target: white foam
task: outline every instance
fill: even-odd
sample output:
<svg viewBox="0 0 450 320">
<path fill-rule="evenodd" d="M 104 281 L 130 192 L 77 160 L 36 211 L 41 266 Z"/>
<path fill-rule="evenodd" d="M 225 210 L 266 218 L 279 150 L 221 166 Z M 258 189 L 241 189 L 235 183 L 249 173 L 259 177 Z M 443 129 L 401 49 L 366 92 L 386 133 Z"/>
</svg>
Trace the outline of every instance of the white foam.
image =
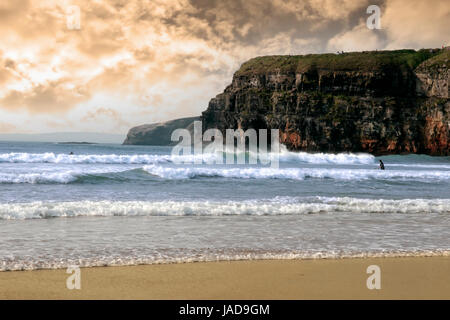
<svg viewBox="0 0 450 320">
<path fill-rule="evenodd" d="M 6 154 L 0 154 L 0 163 L 43 163 L 66 164 L 151 164 L 174 163 L 196 163 L 200 161 L 200 163 L 212 162 L 218 158 L 219 154 L 179 155 L 157 155 L 151 154 L 123 155 L 109 154 L 105 155 L 93 154 L 85 154 L 75 155 L 48 153 L 37 154 L 29 153 L 8 153 Z"/>
<path fill-rule="evenodd" d="M 165 264 L 176 264 L 198 262 L 234 261 L 249 260 L 308 260 L 331 259 L 372 258 L 422 257 L 446 257 L 450 256 L 450 251 L 445 249 L 427 250 L 415 250 L 403 251 L 399 250 L 365 251 L 350 251 L 346 252 L 330 250 L 326 251 L 294 251 L 244 250 L 214 250 L 205 249 L 193 252 L 188 251 L 175 256 L 166 256 L 158 252 L 153 255 L 131 255 L 125 256 L 107 255 L 103 255 L 93 258 L 53 258 L 47 257 L 35 259 L 29 257 L 17 258 L 11 261 L 7 259 L 0 261 L 0 272 L 9 271 L 51 269 L 64 269 L 71 265 L 76 265 L 83 268 L 87 267 L 122 266 Z"/>
<path fill-rule="evenodd" d="M 109 167 L 75 167 L 74 169 L 66 170 L 68 169 L 63 167 L 49 168 L 33 168 L 12 172 L 0 172 L 0 184 L 66 184 L 77 181 L 80 178 L 84 176 L 94 175 L 102 175 L 107 178 L 110 174 L 125 172 L 129 170 L 118 167 L 107 166 Z M 129 168 L 131 171 L 133 168 Z"/>
<path fill-rule="evenodd" d="M 282 168 L 250 167 L 223 167 L 219 168 L 215 167 L 169 167 L 154 165 L 144 166 L 144 170 L 153 175 L 166 179 L 189 179 L 199 177 L 217 177 L 247 179 L 283 179 L 302 180 L 309 178 L 323 179 L 325 178 L 341 180 L 360 180 L 375 179 L 390 180 L 394 179 L 419 180 L 433 179 L 442 180 L 450 179 L 450 171 L 414 170 L 385 170 L 385 171 L 373 169 L 347 169 L 343 168 L 339 169 L 317 168 Z"/>
<path fill-rule="evenodd" d="M 66 184 L 74 181 L 82 174 L 70 171 L 64 172 L 50 172 L 28 173 L 23 173 L 19 174 L 11 173 L 0 173 L 0 184 L 18 184 L 25 183 L 34 184 L 57 183 Z"/>
<path fill-rule="evenodd" d="M 223 157 L 223 153 L 207 153 L 195 155 L 158 155 L 150 154 L 128 155 L 107 154 L 103 155 L 99 154 L 83 154 L 75 155 L 50 153 L 8 153 L 0 154 L 0 163 L 45 163 L 68 164 L 151 164 L 174 163 L 194 163 L 200 161 L 204 163 L 212 163 Z M 358 154 L 344 153 L 336 154 L 296 152 L 290 152 L 283 145 L 278 155 L 280 161 L 285 162 L 290 161 L 315 164 L 325 164 L 329 163 L 336 164 L 374 164 L 374 156 L 367 154 Z M 274 155 L 268 154 L 269 158 Z"/>
<path fill-rule="evenodd" d="M 346 153 L 340 153 L 336 154 L 330 153 L 318 153 L 296 152 L 289 151 L 284 145 L 280 145 L 280 150 L 279 157 L 280 161 L 291 161 L 307 163 L 316 164 L 338 164 L 342 165 L 347 164 L 365 164 L 370 165 L 375 163 L 375 158 L 373 155 L 361 153 L 360 154 Z"/>
<path fill-rule="evenodd" d="M 418 164 L 414 163 L 408 164 L 403 164 L 391 163 L 390 165 L 389 163 L 389 168 L 401 167 L 414 168 L 428 168 L 426 169 L 432 168 L 442 170 L 446 170 L 450 169 L 450 165 L 443 164 L 439 163 L 429 164 Z"/>
<path fill-rule="evenodd" d="M 40 202 L 0 204 L 0 219 L 12 220 L 35 219 L 41 219 L 57 217 L 102 216 L 213 216 L 236 215 L 291 215 L 344 212 L 357 214 L 362 212 L 367 213 L 450 213 L 450 199 L 412 199 L 396 200 L 372 199 L 315 197 L 313 198 L 277 198 L 270 200 L 248 201 L 238 202 L 234 201 L 220 202 L 196 201 L 157 201 L 153 202 L 143 201 L 88 201 L 66 202 Z"/>
<path fill-rule="evenodd" d="M 150 175 L 164 179 L 192 179 L 200 177 L 218 177 L 238 179 L 286 179 L 293 180 L 318 179 L 353 180 L 357 181 L 373 179 L 378 180 L 404 180 L 427 181 L 450 180 L 450 171 L 434 170 L 387 170 L 383 171 L 374 169 L 351 169 L 341 168 L 337 169 L 325 168 L 281 168 L 257 167 L 239 167 L 231 165 L 219 167 L 215 166 L 171 166 L 147 165 L 141 168 Z M 19 184 L 23 183 L 36 184 L 54 183 L 65 184 L 77 181 L 80 177 L 92 175 L 101 175 L 106 178 L 116 173 L 126 173 L 131 170 L 138 169 L 140 167 L 102 166 L 88 168 L 78 167 L 68 170 L 64 167 L 58 168 L 32 168 L 28 171 L 8 172 L 0 172 L 0 184 Z"/>
<path fill-rule="evenodd" d="M 9 153 L 5 154 L 0 154 L 0 163 L 44 163 L 67 164 L 148 164 L 169 162 L 171 160 L 170 155 L 118 155 L 114 154 L 104 155 L 89 154 L 85 155 L 73 155 L 49 153 L 36 154 L 30 153 Z"/>
</svg>

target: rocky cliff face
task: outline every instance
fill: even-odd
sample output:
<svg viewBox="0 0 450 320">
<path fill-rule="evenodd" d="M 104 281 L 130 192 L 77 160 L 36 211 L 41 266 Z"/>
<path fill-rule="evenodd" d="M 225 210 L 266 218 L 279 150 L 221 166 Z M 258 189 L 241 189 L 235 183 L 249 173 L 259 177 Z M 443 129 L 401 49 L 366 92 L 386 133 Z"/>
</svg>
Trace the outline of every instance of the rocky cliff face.
<svg viewBox="0 0 450 320">
<path fill-rule="evenodd" d="M 244 63 L 234 76 L 231 84 L 220 94 L 211 100 L 207 109 L 202 115 L 203 129 L 217 128 L 223 131 L 228 128 L 255 128 L 280 129 L 280 142 L 292 150 L 331 152 L 369 152 L 375 154 L 419 153 L 434 155 L 450 155 L 449 50 L 402 50 L 390 51 L 298 56 L 273 56 L 256 58 Z"/>
</svg>

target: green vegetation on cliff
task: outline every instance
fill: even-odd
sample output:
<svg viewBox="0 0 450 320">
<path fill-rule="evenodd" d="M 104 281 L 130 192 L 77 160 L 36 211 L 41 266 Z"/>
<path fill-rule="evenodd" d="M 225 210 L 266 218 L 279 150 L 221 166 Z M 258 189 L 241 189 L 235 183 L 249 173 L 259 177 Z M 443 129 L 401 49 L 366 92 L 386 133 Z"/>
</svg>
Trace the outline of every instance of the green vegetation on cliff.
<svg viewBox="0 0 450 320">
<path fill-rule="evenodd" d="M 441 61 L 441 55 L 449 54 L 447 49 L 445 54 L 440 54 L 443 50 L 432 49 L 423 49 L 418 51 L 412 50 L 380 51 L 353 52 L 338 54 L 311 54 L 299 56 L 266 56 L 253 58 L 243 64 L 239 70 L 235 73 L 235 76 L 250 76 L 256 74 L 260 74 L 269 73 L 275 71 L 282 73 L 306 72 L 309 70 L 319 69 L 333 71 L 364 71 L 368 72 L 372 71 L 383 70 L 392 66 L 413 70 L 424 61 L 436 56 L 437 62 Z"/>
<path fill-rule="evenodd" d="M 429 59 L 423 62 L 419 67 L 419 69 L 434 69 L 442 67 L 446 67 L 448 68 L 450 61 L 450 49 L 446 49 L 441 51 L 439 54 L 435 55 Z"/>
</svg>

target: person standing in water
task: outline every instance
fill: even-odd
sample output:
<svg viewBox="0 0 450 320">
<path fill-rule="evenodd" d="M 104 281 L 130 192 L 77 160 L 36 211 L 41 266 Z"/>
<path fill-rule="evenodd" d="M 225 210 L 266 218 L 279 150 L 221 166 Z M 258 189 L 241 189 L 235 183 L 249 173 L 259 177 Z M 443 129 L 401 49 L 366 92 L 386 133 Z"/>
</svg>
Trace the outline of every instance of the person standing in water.
<svg viewBox="0 0 450 320">
<path fill-rule="evenodd" d="M 385 168 L 384 164 L 382 160 L 379 160 L 380 164 L 380 168 L 381 170 L 385 170 Z"/>
</svg>

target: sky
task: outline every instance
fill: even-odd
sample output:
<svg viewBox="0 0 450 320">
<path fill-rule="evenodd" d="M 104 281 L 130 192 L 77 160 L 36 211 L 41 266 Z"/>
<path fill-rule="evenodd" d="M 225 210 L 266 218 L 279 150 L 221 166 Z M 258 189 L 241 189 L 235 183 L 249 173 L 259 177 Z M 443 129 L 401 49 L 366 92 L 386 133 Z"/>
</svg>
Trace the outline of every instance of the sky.
<svg viewBox="0 0 450 320">
<path fill-rule="evenodd" d="M 126 133 L 132 126 L 197 115 L 207 108 L 210 99 L 224 90 L 241 64 L 252 57 L 276 54 L 301 54 L 346 51 L 435 48 L 450 45 L 450 0 L 175 0 L 1 0 L 0 6 L 0 133 L 93 132 Z M 366 12 L 369 5 L 379 5 L 381 29 L 368 29 L 366 22 L 371 14 Z"/>
</svg>

